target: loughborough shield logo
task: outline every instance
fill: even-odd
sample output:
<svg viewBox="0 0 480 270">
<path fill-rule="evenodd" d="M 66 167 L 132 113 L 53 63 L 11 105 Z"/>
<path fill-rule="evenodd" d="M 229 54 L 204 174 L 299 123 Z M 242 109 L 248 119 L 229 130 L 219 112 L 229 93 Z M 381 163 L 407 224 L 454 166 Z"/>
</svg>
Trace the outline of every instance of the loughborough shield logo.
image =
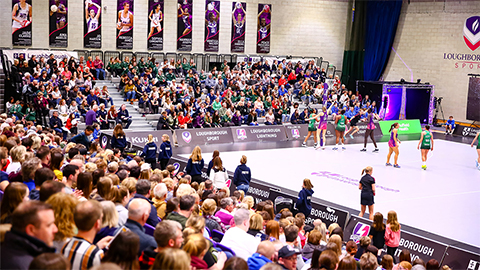
<svg viewBox="0 0 480 270">
<path fill-rule="evenodd" d="M 190 132 L 186 131 L 182 133 L 182 139 L 187 143 L 189 143 L 190 142 L 192 138 Z"/>
<path fill-rule="evenodd" d="M 473 16 L 471 17 L 466 19 L 463 31 L 463 34 L 464 40 L 467 46 L 473 51 L 475 51 L 479 46 L 480 48 L 480 16 Z"/>
<path fill-rule="evenodd" d="M 108 140 L 107 136 L 103 136 L 101 140 L 101 142 L 102 148 L 106 148 L 107 144 L 107 140 Z"/>
</svg>

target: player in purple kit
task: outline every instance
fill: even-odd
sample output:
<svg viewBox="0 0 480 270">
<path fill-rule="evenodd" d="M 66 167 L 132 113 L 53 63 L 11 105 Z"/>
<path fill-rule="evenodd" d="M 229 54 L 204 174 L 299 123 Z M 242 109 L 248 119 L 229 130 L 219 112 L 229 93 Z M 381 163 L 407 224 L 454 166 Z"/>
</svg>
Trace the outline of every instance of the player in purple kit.
<svg viewBox="0 0 480 270">
<path fill-rule="evenodd" d="M 213 2 L 208 5 L 212 5 L 212 10 L 206 10 L 206 14 L 208 14 L 208 21 L 206 18 L 206 24 L 208 33 L 207 35 L 207 39 L 213 36 L 217 33 L 218 25 L 218 18 L 219 20 L 218 12 L 214 7 Z"/>
<path fill-rule="evenodd" d="M 398 149 L 400 142 L 398 139 L 398 133 L 399 123 L 395 122 L 391 127 L 389 131 L 390 133 L 390 140 L 388 141 L 389 151 L 388 155 L 387 156 L 387 161 L 386 166 L 392 166 L 390 162 L 390 158 L 393 151 L 395 153 L 394 160 L 394 164 L 393 166 L 396 168 L 400 168 L 400 167 L 397 162 L 398 160 L 399 151 Z"/>
<path fill-rule="evenodd" d="M 333 102 L 331 106 L 328 110 L 325 106 L 322 107 L 322 111 L 317 115 L 317 120 L 319 124 L 317 132 L 317 137 L 318 147 L 315 149 L 322 147 L 322 150 L 325 150 L 326 141 L 326 137 L 327 123 L 328 113 L 333 105 Z M 321 139 L 320 141 L 320 136 L 322 136 Z"/>
<path fill-rule="evenodd" d="M 375 128 L 374 119 L 375 117 L 378 121 L 379 117 L 374 113 L 373 113 L 371 108 L 369 108 L 367 112 L 368 114 L 367 119 L 366 117 L 367 127 L 365 134 L 364 143 L 364 148 L 361 150 L 359 151 L 366 152 L 366 146 L 369 135 L 375 147 L 375 150 L 372 151 L 375 153 L 379 151 L 376 142 L 374 138 L 374 132 Z"/>
</svg>

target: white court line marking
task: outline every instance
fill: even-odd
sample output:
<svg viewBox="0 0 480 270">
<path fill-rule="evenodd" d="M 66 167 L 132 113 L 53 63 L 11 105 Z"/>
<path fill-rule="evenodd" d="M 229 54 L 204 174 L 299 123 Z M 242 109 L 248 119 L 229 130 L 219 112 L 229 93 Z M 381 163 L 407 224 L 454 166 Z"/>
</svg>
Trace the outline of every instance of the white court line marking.
<svg viewBox="0 0 480 270">
<path fill-rule="evenodd" d="M 445 197 L 452 196 L 469 194 L 476 193 L 480 193 L 480 190 L 476 191 L 472 191 L 455 193 L 447 194 L 436 195 L 421 197 L 417 197 L 405 199 L 393 200 L 385 200 L 382 202 L 394 202 L 411 201 L 418 200 L 422 199 L 435 198 Z"/>
<path fill-rule="evenodd" d="M 418 163 L 422 163 L 421 156 L 421 154 L 419 160 L 410 161 L 406 162 L 402 162 L 401 164 L 405 164 Z M 433 158 L 433 151 L 430 151 L 428 155 L 427 156 L 427 163 L 431 158 L 432 156 Z M 394 156 L 394 153 L 392 153 L 392 156 Z"/>
</svg>

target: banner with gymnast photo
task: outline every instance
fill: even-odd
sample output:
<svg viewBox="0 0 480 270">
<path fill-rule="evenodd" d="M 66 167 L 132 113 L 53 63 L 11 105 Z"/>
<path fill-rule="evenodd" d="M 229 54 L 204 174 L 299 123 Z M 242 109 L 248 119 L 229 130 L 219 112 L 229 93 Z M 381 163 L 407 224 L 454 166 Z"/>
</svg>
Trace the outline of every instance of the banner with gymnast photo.
<svg viewBox="0 0 480 270">
<path fill-rule="evenodd" d="M 192 5 L 192 0 L 178 0 L 177 15 L 177 51 L 192 51 L 192 18 L 193 14 Z"/>
<path fill-rule="evenodd" d="M 125 49 L 129 50 L 133 49 L 133 23 L 134 19 L 133 0 L 117 0 L 117 20 L 116 29 L 117 27 L 116 36 L 116 49 Z"/>
<path fill-rule="evenodd" d="M 271 4 L 258 4 L 257 29 L 257 36 L 256 53 L 270 53 L 270 35 L 271 27 L 270 29 L 271 23 Z"/>
<path fill-rule="evenodd" d="M 101 15 L 102 11 L 101 4 L 101 0 L 84 0 L 85 17 L 84 24 L 84 48 L 101 48 L 102 43 L 101 28 Z"/>
<path fill-rule="evenodd" d="M 49 43 L 50 47 L 68 47 L 68 7 L 67 9 L 68 1 L 66 0 L 49 0 L 50 4 L 49 15 Z"/>
<path fill-rule="evenodd" d="M 32 44 L 32 0 L 12 0 L 12 40 L 13 46 L 31 46 Z"/>
<path fill-rule="evenodd" d="M 245 32 L 246 10 L 246 3 L 238 2 L 232 2 L 232 20 L 231 43 L 231 52 L 239 53 L 243 53 L 245 50 Z"/>
<path fill-rule="evenodd" d="M 148 50 L 163 50 L 163 26 L 164 12 L 163 14 L 164 8 L 164 0 L 149 0 L 148 9 L 148 21 L 147 26 L 148 24 L 147 35 L 148 33 L 147 42 L 147 46 Z"/>
<path fill-rule="evenodd" d="M 204 51 L 209 52 L 218 52 L 219 48 L 219 31 L 220 1 L 216 1 L 206 0 L 205 17 L 205 30 L 204 47 Z"/>
</svg>

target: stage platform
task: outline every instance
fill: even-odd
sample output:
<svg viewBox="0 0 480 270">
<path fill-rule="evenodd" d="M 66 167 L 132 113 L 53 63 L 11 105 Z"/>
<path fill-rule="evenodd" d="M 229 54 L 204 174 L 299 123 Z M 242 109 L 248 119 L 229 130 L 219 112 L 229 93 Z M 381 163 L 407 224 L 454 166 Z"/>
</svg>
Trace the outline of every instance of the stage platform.
<svg viewBox="0 0 480 270">
<path fill-rule="evenodd" d="M 346 151 L 333 151 L 330 144 L 325 150 L 301 147 L 301 142 L 254 143 L 208 145 L 201 146 L 206 164 L 210 161 L 212 151 L 218 149 L 226 169 L 234 172 L 242 154 L 248 157 L 247 165 L 251 168 L 253 178 L 298 192 L 301 188 L 303 178 L 310 178 L 314 186 L 314 197 L 345 207 L 355 214 L 360 211 L 360 193 L 358 185 L 362 168 L 372 166 L 377 185 L 375 201 L 375 211 L 379 211 L 386 217 L 389 210 L 394 210 L 398 213 L 399 221 L 406 226 L 454 240 L 469 245 L 480 248 L 480 232 L 476 224 L 480 224 L 480 170 L 475 168 L 476 150 L 469 145 L 470 139 L 440 135 L 436 136 L 434 151 L 430 152 L 426 171 L 422 170 L 420 152 L 417 148 L 419 134 L 400 136 L 401 143 L 399 161 L 400 169 L 385 166 L 386 158 L 388 152 L 387 135 L 380 138 L 379 153 L 372 153 L 373 145 L 369 140 L 366 153 L 358 151 L 363 147 L 361 139 L 347 139 Z M 193 147 L 174 148 L 174 153 L 187 159 Z"/>
</svg>

